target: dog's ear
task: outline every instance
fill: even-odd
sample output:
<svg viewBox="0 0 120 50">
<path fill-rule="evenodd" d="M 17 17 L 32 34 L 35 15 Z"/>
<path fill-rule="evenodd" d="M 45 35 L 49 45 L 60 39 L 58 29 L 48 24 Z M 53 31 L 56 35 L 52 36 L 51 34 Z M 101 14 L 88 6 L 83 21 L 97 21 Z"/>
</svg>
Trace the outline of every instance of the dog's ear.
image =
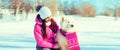
<svg viewBox="0 0 120 50">
<path fill-rule="evenodd" d="M 64 21 L 64 17 L 62 17 L 62 23 Z"/>
</svg>

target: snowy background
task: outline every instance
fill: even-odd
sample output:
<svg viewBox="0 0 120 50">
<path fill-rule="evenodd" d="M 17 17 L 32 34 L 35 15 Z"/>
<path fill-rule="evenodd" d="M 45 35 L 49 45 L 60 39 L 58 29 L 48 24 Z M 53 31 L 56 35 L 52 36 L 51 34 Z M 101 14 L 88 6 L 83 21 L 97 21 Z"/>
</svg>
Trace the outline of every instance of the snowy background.
<svg viewBox="0 0 120 50">
<path fill-rule="evenodd" d="M 83 17 L 79 18 L 78 15 L 75 19 L 79 27 L 78 26 L 79 31 L 76 31 L 79 33 L 77 33 L 79 38 L 79 42 L 80 44 L 81 50 L 120 50 L 119 46 L 120 48 L 120 22 L 119 20 L 115 21 L 113 17 L 109 18 L 110 19 L 102 18 L 105 16 L 99 16 L 95 18 L 85 18 Z M 25 21 L 23 22 L 1 22 L 0 25 L 0 49 L 3 50 L 28 50 L 28 49 L 31 50 L 35 50 L 35 45 L 36 45 L 33 34 L 34 21 Z M 57 17 L 56 19 L 58 19 Z"/>
<path fill-rule="evenodd" d="M 111 12 L 109 16 L 100 15 L 99 13 L 104 12 L 105 9 L 106 11 L 105 7 L 108 7 L 113 9 L 117 8 L 115 6 L 117 5 L 116 2 L 119 1 L 120 4 L 120 0 L 92 0 L 93 1 L 89 0 L 82 0 L 80 1 L 82 2 L 77 2 L 81 0 L 71 0 L 72 1 L 66 0 L 60 0 L 61 2 L 63 5 L 65 4 L 70 8 L 71 3 L 74 3 L 76 7 L 79 4 L 86 2 L 88 2 L 94 5 L 95 6 L 96 14 L 99 14 L 94 17 L 86 17 L 78 15 L 67 15 L 60 13 L 56 14 L 54 18 L 57 22 L 59 22 L 61 17 L 64 16 L 72 16 L 75 21 L 77 25 L 78 30 L 77 31 L 77 36 L 79 37 L 78 39 L 80 44 L 81 50 L 120 50 L 120 17 L 116 17 L 118 18 L 111 16 L 114 14 L 112 13 Z M 23 10 L 23 14 L 19 14 L 19 12 L 15 17 L 12 13 L 11 15 L 11 12 L 13 13 L 13 11 L 11 11 L 7 10 L 9 9 L 3 8 L 0 7 L 0 13 L 2 13 L 2 18 L 0 14 L 0 50 L 35 50 L 36 44 L 33 33 L 33 30 L 35 22 L 34 20 L 37 13 L 35 12 L 31 12 L 28 14 L 28 18 L 26 20 L 26 14 Z M 9 2 L 5 2 L 9 0 L 0 0 L 0 6 L 2 5 L 4 5 L 6 8 L 9 4 Z M 31 3 L 35 2 L 33 0 L 29 0 L 30 3 Z M 28 0 L 24 0 L 24 2 L 27 2 Z M 118 4 L 118 8 L 119 6 L 120 8 L 119 4 Z M 34 0 L 37 1 L 39 0 Z M 58 1 L 60 1 L 58 0 L 56 0 Z M 66 6 L 62 6 L 64 7 Z"/>
</svg>

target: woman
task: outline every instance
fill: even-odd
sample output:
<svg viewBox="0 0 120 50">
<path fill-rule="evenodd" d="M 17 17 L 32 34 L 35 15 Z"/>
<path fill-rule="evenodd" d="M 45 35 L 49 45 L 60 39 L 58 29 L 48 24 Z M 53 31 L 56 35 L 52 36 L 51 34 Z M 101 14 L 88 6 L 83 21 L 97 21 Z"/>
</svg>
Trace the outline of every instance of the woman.
<svg viewBox="0 0 120 50">
<path fill-rule="evenodd" d="M 38 13 L 35 20 L 36 22 L 34 28 L 34 36 L 37 44 L 36 49 L 37 50 L 42 50 L 46 48 L 48 48 L 52 50 L 56 50 L 54 49 L 59 50 L 59 45 L 55 43 L 55 39 L 54 36 L 55 38 L 55 33 L 56 33 L 58 29 L 58 25 L 56 23 L 53 19 L 52 17 L 51 19 L 51 13 L 50 9 L 46 7 L 39 6 L 35 9 L 39 12 Z"/>
</svg>

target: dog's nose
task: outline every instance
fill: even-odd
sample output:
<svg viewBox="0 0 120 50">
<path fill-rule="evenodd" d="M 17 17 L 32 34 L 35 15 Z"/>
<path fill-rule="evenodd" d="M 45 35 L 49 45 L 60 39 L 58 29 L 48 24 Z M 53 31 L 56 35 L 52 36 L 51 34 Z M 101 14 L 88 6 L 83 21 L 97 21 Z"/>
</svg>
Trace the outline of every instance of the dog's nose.
<svg viewBox="0 0 120 50">
<path fill-rule="evenodd" d="M 71 27 L 74 27 L 74 25 L 71 25 Z"/>
</svg>

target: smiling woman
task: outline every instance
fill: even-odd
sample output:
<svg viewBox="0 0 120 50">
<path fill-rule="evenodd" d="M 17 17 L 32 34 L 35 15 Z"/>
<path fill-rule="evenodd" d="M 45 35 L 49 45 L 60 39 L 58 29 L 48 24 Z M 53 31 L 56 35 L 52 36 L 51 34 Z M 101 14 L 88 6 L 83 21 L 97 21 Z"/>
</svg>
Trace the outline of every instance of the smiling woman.
<svg viewBox="0 0 120 50">
<path fill-rule="evenodd" d="M 56 23 L 51 17 L 52 13 L 51 15 L 51 12 L 49 8 L 44 6 L 45 7 L 40 6 L 36 8 L 39 8 L 39 10 L 37 15 L 35 19 L 35 23 L 36 21 L 34 28 L 34 36 L 36 41 L 37 47 L 36 45 L 36 50 L 42 50 L 48 48 L 46 49 L 55 50 L 59 50 L 60 47 L 59 46 L 56 42 L 55 39 L 55 33 L 56 33 L 58 29 L 58 25 Z M 38 10 L 38 9 L 37 9 L 37 10 Z"/>
</svg>

